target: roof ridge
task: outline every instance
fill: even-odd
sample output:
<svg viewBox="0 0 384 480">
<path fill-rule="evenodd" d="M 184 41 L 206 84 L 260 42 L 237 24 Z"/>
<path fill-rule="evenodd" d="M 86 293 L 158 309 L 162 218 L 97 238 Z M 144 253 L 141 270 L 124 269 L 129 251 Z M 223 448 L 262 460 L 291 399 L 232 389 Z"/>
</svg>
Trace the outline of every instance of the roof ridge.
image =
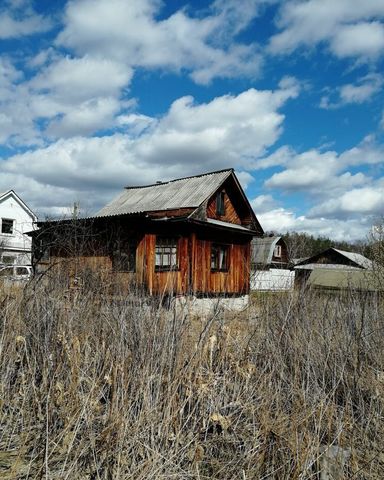
<svg viewBox="0 0 384 480">
<path fill-rule="evenodd" d="M 145 185 L 127 186 L 124 187 L 126 190 L 138 188 L 144 188 L 156 186 L 164 185 L 178 181 L 183 180 L 194 178 L 197 178 L 210 175 L 216 174 L 224 172 L 234 172 L 234 168 L 225 168 L 227 169 L 222 169 L 220 170 L 203 173 L 201 174 L 182 177 L 163 182 L 149 184 Z"/>
</svg>

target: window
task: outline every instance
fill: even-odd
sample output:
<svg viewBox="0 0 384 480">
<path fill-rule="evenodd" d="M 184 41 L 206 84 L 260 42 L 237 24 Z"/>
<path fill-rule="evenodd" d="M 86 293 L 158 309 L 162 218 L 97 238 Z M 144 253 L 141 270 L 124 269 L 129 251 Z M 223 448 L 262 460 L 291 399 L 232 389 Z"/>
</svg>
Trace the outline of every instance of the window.
<svg viewBox="0 0 384 480">
<path fill-rule="evenodd" d="M 27 267 L 16 267 L 16 275 L 19 276 L 27 276 L 29 275 L 29 271 Z"/>
<path fill-rule="evenodd" d="M 113 252 L 112 259 L 112 267 L 114 271 L 119 272 L 135 272 L 136 268 L 136 244 L 132 243 L 119 247 Z"/>
<path fill-rule="evenodd" d="M 173 270 L 178 268 L 178 255 L 177 248 L 178 242 L 177 238 L 158 237 L 156 241 L 155 262 L 155 271 L 166 271 Z"/>
<path fill-rule="evenodd" d="M 216 214 L 219 216 L 223 216 L 225 213 L 225 193 L 224 191 L 217 193 L 216 202 Z"/>
<path fill-rule="evenodd" d="M 13 265 L 15 263 L 16 259 L 16 257 L 15 256 L 5 255 L 3 254 L 1 259 L 3 264 Z"/>
<path fill-rule="evenodd" d="M 282 250 L 280 245 L 276 245 L 274 249 L 274 254 L 273 252 L 274 257 L 281 258 L 282 254 Z"/>
<path fill-rule="evenodd" d="M 211 248 L 211 270 L 218 271 L 228 271 L 229 267 L 229 245 L 223 245 L 213 244 Z"/>
<path fill-rule="evenodd" d="M 4 234 L 12 235 L 13 233 L 14 227 L 13 229 L 14 220 L 12 219 L 2 218 L 1 221 L 1 233 Z"/>
</svg>

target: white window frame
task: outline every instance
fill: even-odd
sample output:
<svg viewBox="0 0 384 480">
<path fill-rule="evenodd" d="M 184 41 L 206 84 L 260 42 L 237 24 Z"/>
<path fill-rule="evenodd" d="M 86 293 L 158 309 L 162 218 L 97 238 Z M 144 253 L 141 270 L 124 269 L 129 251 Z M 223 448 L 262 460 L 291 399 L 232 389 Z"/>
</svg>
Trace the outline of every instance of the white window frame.
<svg viewBox="0 0 384 480">
<path fill-rule="evenodd" d="M 274 257 L 279 258 L 283 257 L 282 256 L 282 249 L 281 245 L 276 245 L 274 248 L 274 254 L 273 252 Z"/>
<path fill-rule="evenodd" d="M 174 237 L 166 237 L 159 236 L 156 237 L 155 254 L 155 271 L 161 272 L 162 271 L 169 271 L 178 270 L 179 266 L 178 251 L 178 238 Z"/>
</svg>

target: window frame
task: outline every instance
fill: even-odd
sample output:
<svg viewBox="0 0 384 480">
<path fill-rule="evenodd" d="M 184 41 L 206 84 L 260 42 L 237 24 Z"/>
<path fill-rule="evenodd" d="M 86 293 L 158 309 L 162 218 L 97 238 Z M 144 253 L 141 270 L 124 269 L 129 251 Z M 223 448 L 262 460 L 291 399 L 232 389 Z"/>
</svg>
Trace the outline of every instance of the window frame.
<svg viewBox="0 0 384 480">
<path fill-rule="evenodd" d="M 229 272 L 230 266 L 230 256 L 231 244 L 213 243 L 211 244 L 210 261 L 210 268 L 211 272 Z M 224 254 L 220 260 L 220 253 L 223 252 Z M 214 262 L 216 266 L 213 266 Z"/>
<path fill-rule="evenodd" d="M 156 236 L 154 258 L 154 266 L 155 272 L 162 272 L 179 271 L 179 238 L 174 236 Z M 164 263 L 164 259 L 169 256 L 169 263 Z M 174 259 L 174 263 L 172 263 L 172 256 Z M 158 264 L 158 259 L 161 261 Z"/>
<path fill-rule="evenodd" d="M 277 258 L 282 258 L 282 249 L 281 245 L 275 245 L 274 249 L 273 256 Z"/>
<path fill-rule="evenodd" d="M 219 216 L 224 216 L 225 214 L 225 191 L 221 191 L 217 193 L 216 200 L 216 215 Z"/>
<path fill-rule="evenodd" d="M 2 216 L 1 221 L 1 235 L 13 236 L 14 235 L 15 225 L 15 219 L 7 218 L 3 218 Z M 11 231 L 11 232 L 3 232 L 4 222 L 12 222 Z"/>
</svg>

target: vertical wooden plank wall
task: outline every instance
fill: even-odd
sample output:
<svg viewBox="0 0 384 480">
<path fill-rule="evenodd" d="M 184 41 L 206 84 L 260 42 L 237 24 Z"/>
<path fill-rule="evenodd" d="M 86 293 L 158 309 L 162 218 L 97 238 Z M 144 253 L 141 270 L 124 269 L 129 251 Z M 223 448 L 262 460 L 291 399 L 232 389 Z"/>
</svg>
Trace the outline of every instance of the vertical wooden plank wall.
<svg viewBox="0 0 384 480">
<path fill-rule="evenodd" d="M 178 251 L 179 269 L 175 271 L 171 271 L 155 272 L 155 265 L 156 235 L 152 234 L 147 234 L 143 240 L 144 262 L 142 258 L 143 253 L 140 245 L 140 253 L 138 246 L 137 255 L 140 259 L 140 264 L 144 264 L 143 273 L 138 274 L 138 278 L 143 278 L 150 294 L 166 294 L 171 293 L 180 294 L 187 293 L 189 289 L 189 273 L 190 263 L 189 241 L 188 237 L 181 237 L 178 242 Z"/>
<path fill-rule="evenodd" d="M 194 242 L 194 249 L 192 259 L 193 272 L 192 277 L 193 281 L 192 288 L 193 292 L 202 294 L 207 293 L 223 293 L 244 294 L 249 293 L 249 270 L 248 265 L 250 258 L 250 244 L 234 244 L 230 245 L 229 254 L 229 260 L 230 262 L 228 272 L 212 272 L 210 266 L 211 245 L 213 242 L 196 238 Z"/>
<path fill-rule="evenodd" d="M 241 221 L 239 216 L 236 211 L 227 193 L 225 192 L 224 198 L 225 214 L 221 216 L 216 214 L 216 195 L 211 198 L 208 203 L 207 210 L 207 217 L 240 225 Z"/>
</svg>

